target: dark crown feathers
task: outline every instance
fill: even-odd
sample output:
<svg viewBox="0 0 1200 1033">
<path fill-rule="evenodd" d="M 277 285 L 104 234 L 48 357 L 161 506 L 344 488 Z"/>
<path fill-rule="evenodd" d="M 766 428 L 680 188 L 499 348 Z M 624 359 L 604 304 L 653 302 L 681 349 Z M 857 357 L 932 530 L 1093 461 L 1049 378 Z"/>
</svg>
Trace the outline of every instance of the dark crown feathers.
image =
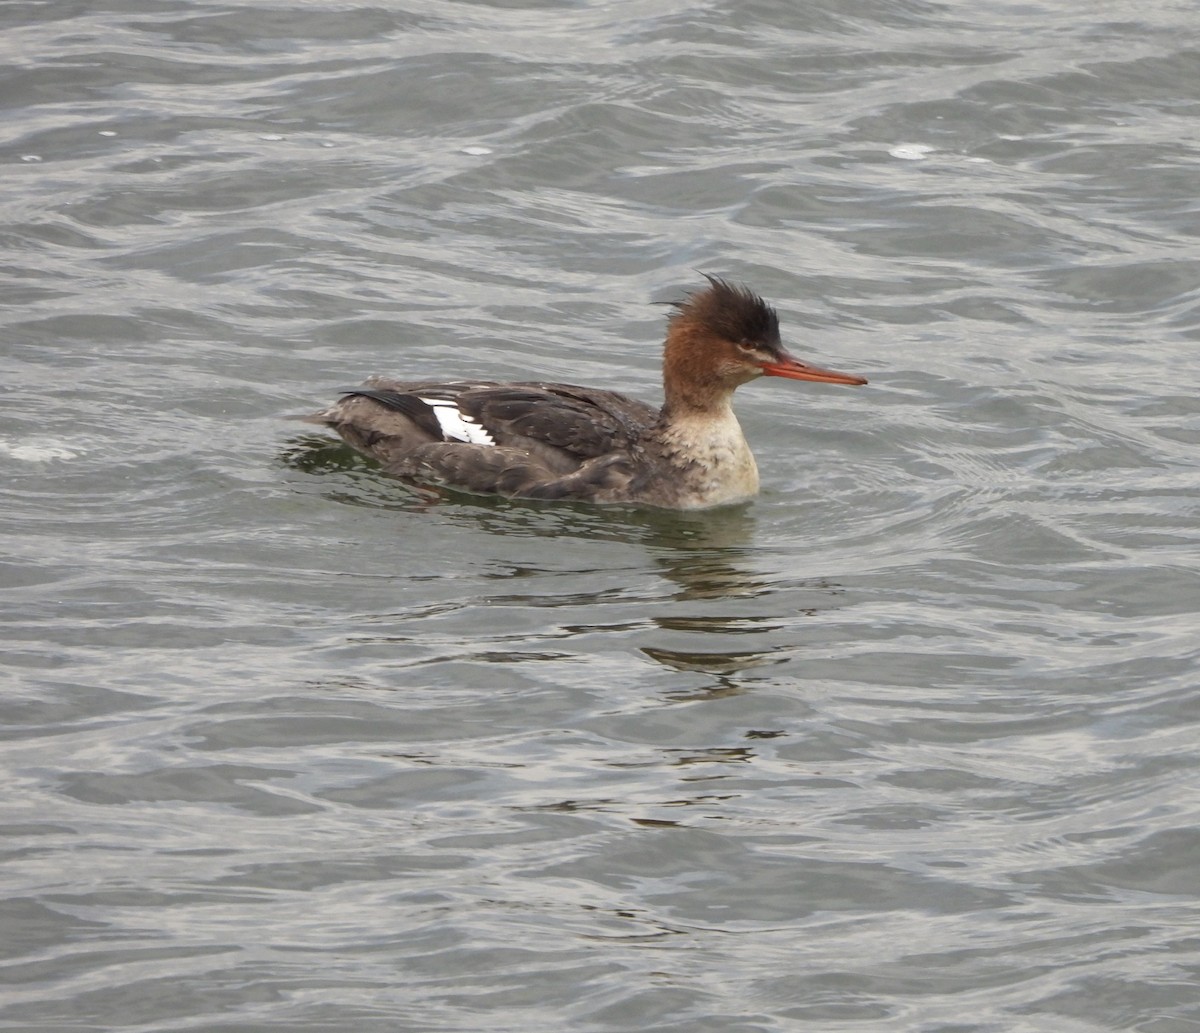
<svg viewBox="0 0 1200 1033">
<path fill-rule="evenodd" d="M 736 285 L 718 277 L 703 273 L 710 286 L 693 293 L 682 301 L 673 303 L 678 310 L 670 317 L 672 321 L 682 319 L 697 324 L 727 340 L 777 349 L 780 345 L 778 316 L 774 308 L 744 285 Z"/>
</svg>

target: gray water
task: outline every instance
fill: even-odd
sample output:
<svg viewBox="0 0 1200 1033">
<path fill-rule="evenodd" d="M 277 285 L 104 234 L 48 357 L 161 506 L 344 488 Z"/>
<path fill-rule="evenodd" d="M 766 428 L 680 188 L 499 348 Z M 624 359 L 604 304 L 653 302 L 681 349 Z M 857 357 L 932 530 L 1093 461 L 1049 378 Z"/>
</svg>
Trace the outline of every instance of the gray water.
<svg viewBox="0 0 1200 1033">
<path fill-rule="evenodd" d="M 2 5 L 0 469 L 5 688 L 0 696 L 0 1028 L 33 1031 L 510 1031 L 522 1033 L 1200 1030 L 1200 519 L 1200 28 L 1189 2 L 512 0 L 379 2 L 44 1 Z M 743 387 L 738 406 L 765 485 L 752 506 L 688 515 L 416 493 L 289 415 L 314 410 L 366 374 L 572 380 L 655 398 L 664 302 L 699 284 L 699 269 L 751 284 L 778 306 L 793 351 L 872 380 L 861 390 L 775 381 Z"/>
</svg>

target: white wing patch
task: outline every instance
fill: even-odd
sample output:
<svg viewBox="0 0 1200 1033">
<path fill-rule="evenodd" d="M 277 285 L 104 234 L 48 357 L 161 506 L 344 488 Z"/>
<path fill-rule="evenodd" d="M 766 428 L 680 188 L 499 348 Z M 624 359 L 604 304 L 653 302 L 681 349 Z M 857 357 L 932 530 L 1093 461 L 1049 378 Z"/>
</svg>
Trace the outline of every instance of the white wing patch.
<svg viewBox="0 0 1200 1033">
<path fill-rule="evenodd" d="M 422 397 L 421 401 L 430 406 L 438 422 L 444 437 L 449 440 L 486 446 L 495 446 L 495 441 L 484 427 L 475 420 L 461 412 L 453 402 L 446 399 Z"/>
</svg>

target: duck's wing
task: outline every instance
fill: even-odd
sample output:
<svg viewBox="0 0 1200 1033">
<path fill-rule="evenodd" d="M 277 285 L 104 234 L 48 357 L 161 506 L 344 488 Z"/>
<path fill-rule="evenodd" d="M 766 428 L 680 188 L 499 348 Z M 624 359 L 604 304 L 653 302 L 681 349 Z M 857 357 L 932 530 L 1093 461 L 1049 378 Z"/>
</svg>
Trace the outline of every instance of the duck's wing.
<svg viewBox="0 0 1200 1033">
<path fill-rule="evenodd" d="M 657 412 L 643 403 L 618 393 L 560 384 L 530 383 L 494 386 L 466 392 L 455 399 L 462 413 L 492 433 L 498 444 L 520 447 L 523 443 L 534 442 L 561 450 L 572 456 L 585 459 L 629 450 L 657 417 Z"/>
<path fill-rule="evenodd" d="M 309 419 L 335 427 L 349 423 L 363 431 L 408 438 L 414 443 L 452 442 L 490 447 L 549 447 L 580 460 L 630 449 L 658 415 L 649 405 L 613 392 L 554 383 L 473 383 L 403 382 L 372 378 L 364 386 L 346 389 L 340 402 Z"/>
<path fill-rule="evenodd" d="M 379 460 L 387 471 L 399 476 L 443 482 L 469 490 L 538 497 L 585 496 L 604 492 L 629 476 L 631 455 L 640 437 L 659 415 L 650 406 L 614 392 L 553 383 L 404 382 L 373 377 L 361 387 L 346 390 L 338 403 L 308 419 L 332 427 L 355 447 Z"/>
</svg>

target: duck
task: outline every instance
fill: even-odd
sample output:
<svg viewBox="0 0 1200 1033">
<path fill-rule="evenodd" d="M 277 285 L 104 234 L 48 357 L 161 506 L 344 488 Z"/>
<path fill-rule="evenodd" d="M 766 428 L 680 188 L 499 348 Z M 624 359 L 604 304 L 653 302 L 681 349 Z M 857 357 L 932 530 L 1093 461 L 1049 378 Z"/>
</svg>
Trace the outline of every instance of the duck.
<svg viewBox="0 0 1200 1033">
<path fill-rule="evenodd" d="M 441 486 L 466 492 L 538 500 L 560 500 L 692 510 L 746 503 L 759 492 L 760 480 L 756 463 L 731 404 L 735 389 L 762 376 L 856 387 L 869 383 L 864 377 L 812 365 L 795 357 L 782 346 L 777 311 L 749 287 L 704 273 L 707 284 L 670 305 L 663 355 L 663 404 L 657 408 L 619 392 L 564 383 L 416 380 L 371 376 L 361 386 L 342 389 L 334 405 L 300 419 L 332 429 L 353 448 L 378 462 L 384 472 L 413 484 Z"/>
</svg>

